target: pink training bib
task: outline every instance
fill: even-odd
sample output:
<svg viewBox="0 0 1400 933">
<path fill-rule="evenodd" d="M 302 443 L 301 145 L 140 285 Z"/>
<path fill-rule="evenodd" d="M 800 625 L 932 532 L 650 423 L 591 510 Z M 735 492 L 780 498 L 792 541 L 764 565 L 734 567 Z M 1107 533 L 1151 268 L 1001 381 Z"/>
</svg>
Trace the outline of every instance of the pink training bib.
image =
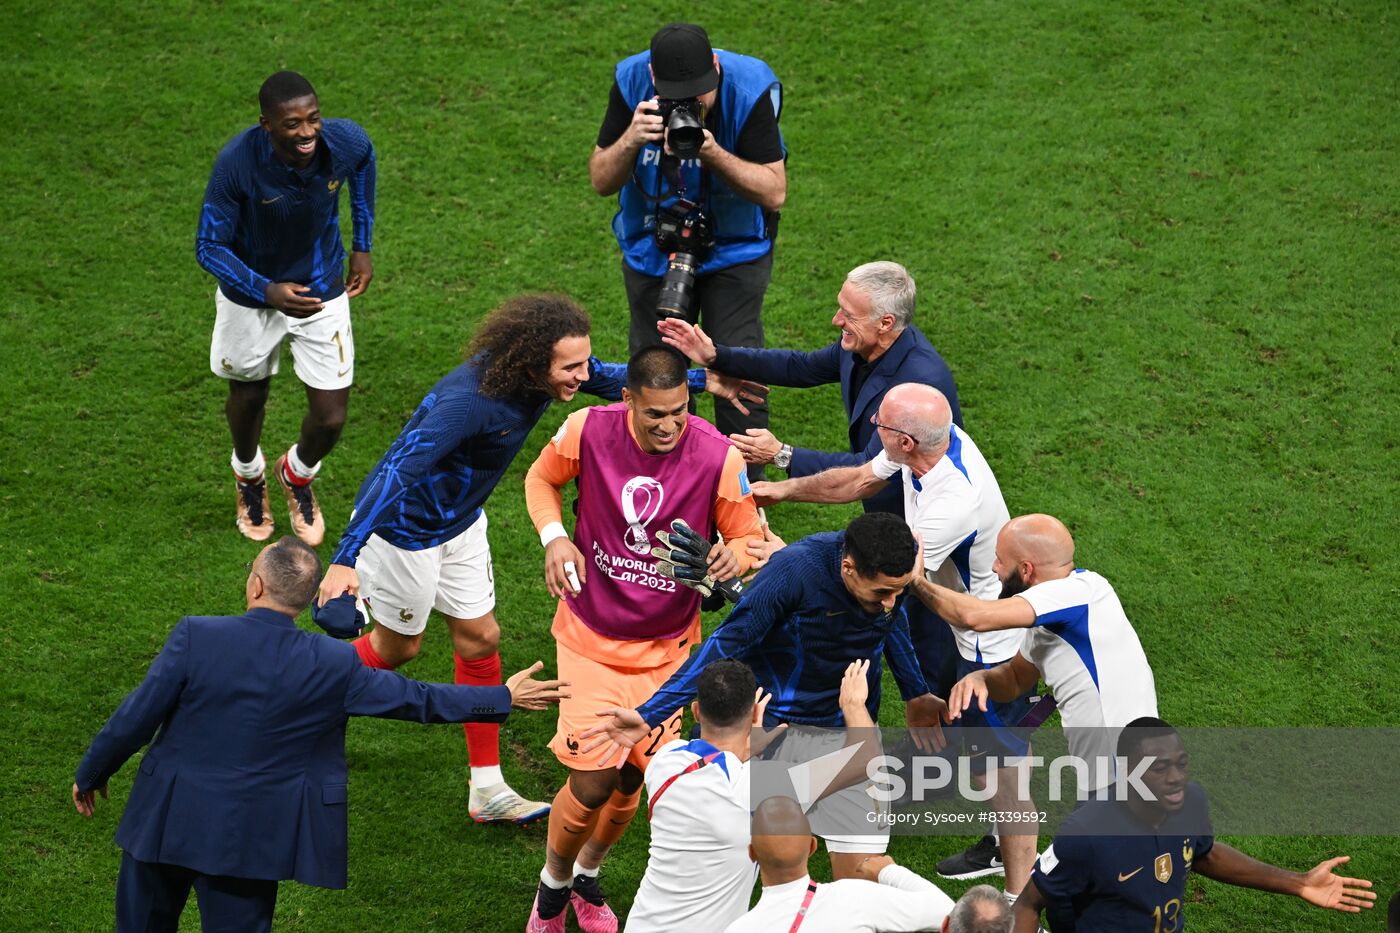
<svg viewBox="0 0 1400 933">
<path fill-rule="evenodd" d="M 650 548 L 659 544 L 654 533 L 668 530 L 673 519 L 680 518 L 702 535 L 714 538 L 713 508 L 730 442 L 706 421 L 691 414 L 677 447 L 666 455 L 643 452 L 628 430 L 628 413 L 623 403 L 590 409 L 580 439 L 578 515 L 573 540 L 589 563 L 588 582 L 571 605 L 578 618 L 593 631 L 614 639 L 637 640 L 677 637 L 686 631 L 698 610 L 700 596 L 693 590 L 657 573 Z"/>
</svg>

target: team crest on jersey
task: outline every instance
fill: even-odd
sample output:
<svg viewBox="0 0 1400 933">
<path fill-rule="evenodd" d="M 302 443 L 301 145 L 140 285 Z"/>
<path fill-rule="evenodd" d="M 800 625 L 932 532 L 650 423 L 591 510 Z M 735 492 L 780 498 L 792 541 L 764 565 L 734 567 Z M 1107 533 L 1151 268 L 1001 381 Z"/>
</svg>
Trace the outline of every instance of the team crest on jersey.
<svg viewBox="0 0 1400 933">
<path fill-rule="evenodd" d="M 1189 838 L 1183 840 L 1183 847 L 1182 851 L 1184 866 L 1185 870 L 1189 871 L 1193 861 L 1194 853 L 1194 849 Z"/>
<path fill-rule="evenodd" d="M 413 621 L 413 613 L 407 609 L 401 609 L 398 615 L 400 620 L 405 623 Z"/>
<path fill-rule="evenodd" d="M 338 189 L 341 183 L 340 179 L 332 179 L 328 181 L 327 190 L 331 193 L 335 193 Z"/>
<path fill-rule="evenodd" d="M 620 503 L 624 519 L 629 526 L 624 538 L 626 547 L 637 555 L 650 555 L 651 543 L 646 526 L 658 515 L 664 496 L 664 491 L 659 481 L 649 476 L 635 476 L 624 484 L 620 496 Z"/>
<path fill-rule="evenodd" d="M 1156 858 L 1154 864 L 1154 870 L 1157 880 L 1162 883 L 1166 883 L 1171 879 L 1173 871 L 1171 853 L 1165 853 Z"/>
</svg>

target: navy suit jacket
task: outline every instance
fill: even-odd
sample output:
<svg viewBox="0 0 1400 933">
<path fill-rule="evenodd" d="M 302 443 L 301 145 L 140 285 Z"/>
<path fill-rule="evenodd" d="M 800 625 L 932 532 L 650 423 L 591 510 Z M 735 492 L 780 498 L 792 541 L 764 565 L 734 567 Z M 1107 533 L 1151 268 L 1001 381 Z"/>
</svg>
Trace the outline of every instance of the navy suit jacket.
<svg viewBox="0 0 1400 933">
<path fill-rule="evenodd" d="M 205 874 L 269 880 L 291 879 L 324 887 L 345 887 L 347 871 L 347 772 L 344 747 L 346 721 L 352 714 L 425 722 L 502 721 L 511 710 L 508 688 L 427 684 L 363 666 L 351 645 L 298 629 L 290 615 L 256 607 L 242 616 L 181 618 L 141 684 L 128 695 L 92 743 L 78 769 L 75 783 L 83 792 L 104 785 L 124 762 L 161 730 L 142 761 L 116 836 L 119 846 L 138 860 L 183 866 Z"/>
<path fill-rule="evenodd" d="M 908 382 L 923 383 L 939 389 L 948 399 L 955 425 L 963 426 L 953 375 L 939 353 L 916 326 L 906 326 L 889 349 L 876 360 L 857 397 L 852 398 L 851 379 L 856 364 L 854 354 L 841 348 L 839 340 L 812 352 L 716 346 L 715 370 L 773 385 L 793 387 L 811 387 L 839 381 L 848 418 L 849 453 L 795 448 L 788 473 L 795 478 L 842 466 L 862 466 L 880 452 L 882 445 L 871 419 L 890 387 Z M 903 516 L 903 496 L 899 483 L 893 483 L 863 504 L 867 512 L 884 511 Z"/>
</svg>

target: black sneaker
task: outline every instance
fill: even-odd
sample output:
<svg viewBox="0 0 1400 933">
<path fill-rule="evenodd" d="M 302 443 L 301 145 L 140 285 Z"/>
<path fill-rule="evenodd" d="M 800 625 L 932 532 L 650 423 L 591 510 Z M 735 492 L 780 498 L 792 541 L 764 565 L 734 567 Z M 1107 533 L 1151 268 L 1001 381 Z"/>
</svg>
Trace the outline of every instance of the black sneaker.
<svg viewBox="0 0 1400 933">
<path fill-rule="evenodd" d="M 1005 873 L 998 842 L 994 836 L 986 835 L 979 842 L 962 852 L 944 859 L 937 864 L 936 870 L 940 877 L 955 880 L 967 880 Z"/>
</svg>

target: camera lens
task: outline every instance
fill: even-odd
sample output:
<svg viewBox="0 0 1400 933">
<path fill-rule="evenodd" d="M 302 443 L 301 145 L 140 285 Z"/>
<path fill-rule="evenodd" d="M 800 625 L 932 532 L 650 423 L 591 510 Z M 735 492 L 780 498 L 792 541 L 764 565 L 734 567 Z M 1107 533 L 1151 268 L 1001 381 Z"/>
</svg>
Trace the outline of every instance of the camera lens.
<svg viewBox="0 0 1400 933">
<path fill-rule="evenodd" d="M 664 276 L 657 305 L 657 313 L 660 318 L 672 317 L 687 318 L 692 303 L 696 269 L 700 263 L 694 254 L 677 252 L 670 257 L 667 270 Z"/>
<path fill-rule="evenodd" d="M 678 157 L 687 159 L 696 157 L 704 141 L 703 127 L 697 116 L 688 109 L 677 108 L 672 113 L 667 123 L 667 133 L 666 140 L 669 147 Z"/>
</svg>

